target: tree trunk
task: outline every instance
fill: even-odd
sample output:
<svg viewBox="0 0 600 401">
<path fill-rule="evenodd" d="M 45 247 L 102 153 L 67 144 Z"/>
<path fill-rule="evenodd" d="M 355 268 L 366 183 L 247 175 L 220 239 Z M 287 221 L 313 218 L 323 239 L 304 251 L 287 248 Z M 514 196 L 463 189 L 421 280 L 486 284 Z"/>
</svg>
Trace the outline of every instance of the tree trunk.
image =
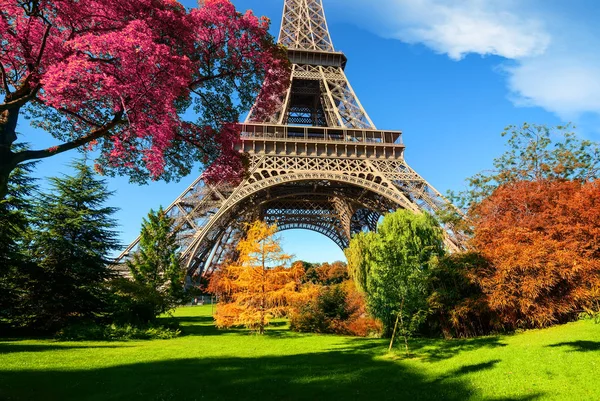
<svg viewBox="0 0 600 401">
<path fill-rule="evenodd" d="M 403 311 L 405 299 L 403 295 L 401 302 L 400 310 L 399 310 L 394 327 L 389 347 L 389 351 L 391 351 L 393 344 L 398 324 L 399 320 L 400 321 L 401 327 L 404 328 L 404 324 L 402 314 Z M 407 356 L 410 356 L 409 352 L 408 341 L 407 336 L 405 328 L 403 331 L 403 335 L 405 343 L 406 353 Z"/>
<path fill-rule="evenodd" d="M 405 342 L 406 354 L 408 358 L 410 356 L 408 343 L 407 334 L 406 330 L 403 330 L 403 335 Z M 404 327 L 403 319 L 401 313 L 398 315 L 400 316 L 401 326 Z M 402 304 L 404 303 L 404 299 L 403 298 Z"/>
<path fill-rule="evenodd" d="M 5 199 L 8 193 L 8 182 L 10 174 L 17 164 L 15 160 L 15 155 L 11 150 L 13 144 L 17 139 L 16 130 L 20 108 L 16 107 L 11 109 L 3 111 L 0 115 L 0 200 Z"/>
<path fill-rule="evenodd" d="M 265 305 L 264 288 L 264 284 L 263 287 L 263 293 L 261 298 L 260 317 L 259 330 L 259 334 L 264 334 L 265 320 Z"/>
<path fill-rule="evenodd" d="M 260 317 L 260 321 L 259 332 L 262 336 L 264 334 L 265 320 L 265 309 L 266 305 L 265 294 L 265 281 L 266 277 L 265 264 L 265 259 L 264 244 L 262 247 L 262 276 L 261 296 Z"/>
<path fill-rule="evenodd" d="M 0 163 L 0 201 L 6 198 L 6 197 L 8 193 L 8 182 L 11 171 L 11 169 L 4 165 L 6 165 L 6 164 L 3 159 Z"/>
<path fill-rule="evenodd" d="M 18 163 L 16 161 L 16 154 L 12 152 L 9 147 L 4 147 L 0 145 L 0 201 L 5 199 L 8 194 L 8 189 L 9 179 L 12 172 L 16 167 Z"/>
<path fill-rule="evenodd" d="M 400 313 L 398 313 L 395 323 L 391 338 L 389 346 L 388 352 L 392 352 L 391 351 L 394 341 L 396 332 L 400 316 Z"/>
</svg>

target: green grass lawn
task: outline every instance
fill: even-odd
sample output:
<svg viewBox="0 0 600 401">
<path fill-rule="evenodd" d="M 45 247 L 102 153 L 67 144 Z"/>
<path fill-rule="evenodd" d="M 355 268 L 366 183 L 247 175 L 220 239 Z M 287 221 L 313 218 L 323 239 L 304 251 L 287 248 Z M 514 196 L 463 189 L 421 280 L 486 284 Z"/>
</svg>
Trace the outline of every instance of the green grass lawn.
<svg viewBox="0 0 600 401">
<path fill-rule="evenodd" d="M 584 321 L 544 330 L 532 331 L 512 336 L 500 336 L 456 341 L 424 340 L 413 343 L 415 357 L 406 360 L 400 347 L 394 355 L 387 354 L 386 340 L 290 333 L 284 322 L 276 322 L 263 337 L 241 330 L 218 331 L 212 324 L 211 306 L 181 308 L 175 313 L 184 328 L 184 336 L 171 340 L 112 342 L 58 342 L 47 340 L 0 341 L 0 400 L 80 401 L 91 400 L 442 400 L 600 400 L 600 325 Z"/>
</svg>

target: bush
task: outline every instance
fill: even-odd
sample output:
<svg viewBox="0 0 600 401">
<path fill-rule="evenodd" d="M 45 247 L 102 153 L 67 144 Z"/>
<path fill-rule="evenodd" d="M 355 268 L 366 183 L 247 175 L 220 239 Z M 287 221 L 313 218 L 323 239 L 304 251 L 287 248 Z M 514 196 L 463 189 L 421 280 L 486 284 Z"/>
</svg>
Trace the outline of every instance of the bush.
<svg viewBox="0 0 600 401">
<path fill-rule="evenodd" d="M 181 331 L 175 327 L 153 326 L 138 327 L 129 325 L 119 325 L 113 324 L 107 325 L 103 325 L 95 323 L 82 323 L 80 324 L 68 326 L 57 333 L 56 337 L 60 340 L 67 341 L 104 341 L 129 340 L 171 339 L 180 335 Z"/>
<path fill-rule="evenodd" d="M 118 277 L 106 282 L 107 291 L 111 294 L 108 300 L 107 313 L 103 316 L 99 316 L 94 320 L 89 320 L 68 325 L 55 334 L 58 339 L 66 341 L 75 341 L 94 340 L 101 341 L 124 340 L 167 339 L 173 338 L 181 334 L 176 322 L 165 324 L 157 324 L 157 317 L 170 309 L 169 305 L 162 294 L 152 288 L 131 280 L 122 277 Z"/>
<path fill-rule="evenodd" d="M 346 330 L 346 334 L 359 337 L 380 337 L 383 329 L 381 322 L 367 315 L 363 315 L 353 320 L 348 321 L 345 326 Z"/>
<path fill-rule="evenodd" d="M 143 326 L 156 321 L 158 316 L 170 310 L 170 306 L 168 302 L 159 292 L 152 288 L 131 280 L 120 277 L 112 280 L 107 284 L 112 295 L 109 307 L 109 313 L 111 321 L 122 326 L 130 325 L 139 326 Z"/>
<path fill-rule="evenodd" d="M 346 293 L 338 286 L 322 287 L 303 303 L 299 305 L 297 313 L 293 313 L 291 317 L 290 326 L 291 330 L 302 332 L 325 333 L 345 334 L 343 330 L 342 318 L 346 318 L 350 315 L 346 302 Z"/>
<path fill-rule="evenodd" d="M 445 338 L 461 338 L 485 335 L 498 330 L 500 326 L 497 317 L 490 309 L 486 298 L 477 282 L 479 271 L 487 266 L 487 261 L 477 253 L 464 253 L 444 256 L 439 261 L 430 271 L 429 280 L 431 294 L 428 300 L 430 311 L 425 327 L 421 333 L 430 335 L 442 333 Z"/>
<path fill-rule="evenodd" d="M 353 282 L 347 281 L 338 285 L 327 287 L 322 287 L 319 291 L 311 292 L 312 296 L 297 306 L 296 311 L 291 315 L 290 326 L 291 330 L 301 332 L 323 333 L 362 336 L 378 336 L 381 332 L 381 324 L 367 315 L 363 296 L 355 290 Z"/>
</svg>

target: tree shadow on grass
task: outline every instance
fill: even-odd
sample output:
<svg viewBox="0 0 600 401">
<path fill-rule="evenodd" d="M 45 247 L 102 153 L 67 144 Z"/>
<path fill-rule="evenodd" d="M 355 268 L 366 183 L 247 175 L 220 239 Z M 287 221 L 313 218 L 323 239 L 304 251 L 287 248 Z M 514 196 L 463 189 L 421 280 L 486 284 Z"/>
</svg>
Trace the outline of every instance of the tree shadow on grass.
<svg viewBox="0 0 600 401">
<path fill-rule="evenodd" d="M 0 397 L 13 401 L 36 400 L 54 401 L 139 400 L 149 401 L 154 400 L 254 400 L 376 400 L 380 401 L 393 400 L 466 400 L 477 394 L 460 376 L 475 370 L 467 368 L 451 377 L 443 380 L 428 377 L 397 362 L 376 359 L 365 353 L 332 351 L 324 353 L 312 353 L 278 357 L 274 356 L 255 358 L 220 358 L 182 359 L 133 364 L 97 369 L 65 371 L 51 370 L 42 371 L 26 370 L 0 371 Z M 492 364 L 477 366 L 478 370 L 493 368 Z M 520 400 L 530 400 L 535 398 L 523 398 Z"/>
<path fill-rule="evenodd" d="M 113 346 L 109 345 L 105 346 L 101 345 L 101 346 L 96 345 L 94 346 L 72 346 L 53 344 L 22 344 L 15 342 L 0 342 L 0 355 L 5 354 L 24 352 L 32 352 L 55 351 L 77 349 L 102 348 L 119 348 L 123 346 Z"/>
<path fill-rule="evenodd" d="M 547 347 L 555 348 L 556 347 L 569 347 L 571 348 L 570 352 L 596 352 L 600 351 L 600 342 L 580 340 L 579 341 L 563 342 L 555 344 L 548 345 Z"/>
<path fill-rule="evenodd" d="M 501 360 L 497 359 L 489 361 L 470 365 L 465 365 L 453 370 L 437 379 L 436 382 L 441 382 L 463 377 L 463 376 L 480 372 L 494 368 Z M 535 393 L 526 395 L 513 397 L 489 398 L 484 399 L 487 401 L 529 401 L 538 399 L 544 394 L 540 393 Z"/>
<path fill-rule="evenodd" d="M 452 371 L 450 375 L 452 376 L 468 374 L 478 372 L 485 370 L 491 369 L 501 360 L 497 359 L 486 362 L 470 365 L 465 365 Z"/>
<path fill-rule="evenodd" d="M 410 340 L 409 345 L 412 351 L 420 357 L 427 361 L 438 361 L 451 358 L 461 353 L 484 348 L 491 348 L 504 347 L 507 345 L 500 341 L 500 337 L 484 337 L 468 339 L 453 339 L 449 340 L 437 339 L 416 339 Z"/>
<path fill-rule="evenodd" d="M 231 334 L 246 334 L 251 335 L 256 333 L 242 327 L 237 327 L 224 329 L 220 329 L 216 327 L 212 316 L 198 316 L 194 317 L 173 317 L 169 319 L 178 323 L 183 336 L 215 336 Z M 269 337 L 293 337 L 299 334 L 290 331 L 287 327 L 288 323 L 284 321 L 276 321 L 271 322 L 266 328 L 265 335 Z"/>
<path fill-rule="evenodd" d="M 499 341 L 501 337 L 480 337 L 482 338 L 448 340 L 425 338 L 409 339 L 409 346 L 411 357 L 415 357 L 428 362 L 435 362 L 451 358 L 461 353 L 476 350 L 482 348 L 489 348 L 504 347 L 507 345 Z M 349 340 L 349 350 L 357 350 L 372 351 L 378 348 L 381 349 L 380 353 L 387 353 L 387 347 L 389 343 L 389 339 L 382 339 L 378 340 L 365 338 L 354 338 Z M 404 353 L 404 345 L 403 341 L 400 337 L 395 344 L 395 349 L 399 356 Z"/>
</svg>

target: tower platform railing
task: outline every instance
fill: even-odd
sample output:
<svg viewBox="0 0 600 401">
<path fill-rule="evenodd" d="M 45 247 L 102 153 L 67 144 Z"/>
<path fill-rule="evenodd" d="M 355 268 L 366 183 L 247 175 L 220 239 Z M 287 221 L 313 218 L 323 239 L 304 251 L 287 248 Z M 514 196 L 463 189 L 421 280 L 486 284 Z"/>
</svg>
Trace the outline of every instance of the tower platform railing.
<svg viewBox="0 0 600 401">
<path fill-rule="evenodd" d="M 289 141 L 351 143 L 351 144 L 362 143 L 403 146 L 401 131 L 362 129 L 357 129 L 338 127 L 328 127 L 298 126 L 252 123 L 239 124 L 241 140 L 250 139 L 279 140 Z"/>
</svg>

